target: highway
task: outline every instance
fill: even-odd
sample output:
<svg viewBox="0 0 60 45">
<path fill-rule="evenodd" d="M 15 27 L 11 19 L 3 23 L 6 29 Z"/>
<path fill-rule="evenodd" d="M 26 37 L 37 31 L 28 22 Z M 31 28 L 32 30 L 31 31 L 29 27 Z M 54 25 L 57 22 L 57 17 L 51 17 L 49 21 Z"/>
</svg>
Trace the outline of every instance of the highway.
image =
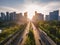
<svg viewBox="0 0 60 45">
<path fill-rule="evenodd" d="M 25 36 L 29 29 L 29 22 L 23 31 L 22 29 L 20 32 L 20 30 L 14 34 L 7 38 L 7 39 L 0 43 L 0 45 L 21 45 L 21 43 L 23 40 Z M 23 26 L 23 28 L 24 28 L 24 27 Z"/>
<path fill-rule="evenodd" d="M 17 43 L 22 35 L 23 31 L 22 29 L 21 31 L 19 31 L 9 37 L 1 43 L 0 44 L 1 45 L 13 45 L 17 44 Z"/>
<path fill-rule="evenodd" d="M 24 45 L 26 40 L 26 37 L 29 32 L 30 22 L 29 22 L 22 36 L 23 40 L 20 44 L 20 40 L 18 44 L 19 45 Z"/>
<path fill-rule="evenodd" d="M 26 39 L 26 35 L 29 31 L 29 29 L 30 23 L 28 23 L 24 31 L 15 38 L 15 40 L 10 44 L 15 45 L 23 45 Z"/>
<path fill-rule="evenodd" d="M 56 45 L 52 39 L 43 31 L 40 29 L 39 28 L 39 32 L 38 30 L 42 43 L 43 41 L 42 45 L 44 43 L 46 45 Z"/>
<path fill-rule="evenodd" d="M 36 27 L 35 27 L 33 23 L 31 23 L 32 25 L 34 35 L 35 39 L 35 41 L 36 45 L 41 45 L 41 43 L 39 41 L 40 37 Z"/>
<path fill-rule="evenodd" d="M 41 44 L 39 44 L 38 41 L 36 45 L 55 45 L 57 44 L 52 40 L 51 39 L 45 32 L 40 29 L 36 28 L 34 24 L 32 22 L 32 26 L 35 33 L 36 38 L 35 39 L 36 41 L 38 37 L 38 39 L 40 43 Z M 36 35 L 36 33 L 37 33 L 37 34 Z"/>
<path fill-rule="evenodd" d="M 20 31 L 19 31 L 10 39 L 5 43 L 1 45 L 24 45 L 26 40 L 26 38 L 29 32 L 30 26 L 31 24 L 32 26 L 31 25 L 33 32 L 35 40 L 36 45 L 56 45 L 56 43 L 52 40 L 51 39 L 45 32 L 38 28 L 36 28 L 36 26 L 31 22 L 29 22 L 24 30 Z"/>
</svg>

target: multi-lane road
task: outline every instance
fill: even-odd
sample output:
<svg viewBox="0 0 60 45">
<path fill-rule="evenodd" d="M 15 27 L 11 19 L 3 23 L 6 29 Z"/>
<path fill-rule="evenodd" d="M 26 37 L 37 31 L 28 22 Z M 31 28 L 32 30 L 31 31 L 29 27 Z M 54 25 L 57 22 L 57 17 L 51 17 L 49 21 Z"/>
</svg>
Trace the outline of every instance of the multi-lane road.
<svg viewBox="0 0 60 45">
<path fill-rule="evenodd" d="M 34 35 L 35 39 L 35 41 L 36 45 L 41 45 L 41 43 L 39 41 L 40 37 L 38 33 L 37 28 L 33 25 L 35 24 L 31 23 L 33 30 Z"/>
<path fill-rule="evenodd" d="M 20 44 L 19 42 L 18 45 L 24 45 L 26 40 L 27 34 L 29 33 L 30 21 L 27 26 L 23 35 L 22 36 L 23 40 Z"/>
<path fill-rule="evenodd" d="M 36 26 L 31 22 L 29 22 L 26 27 L 24 31 L 22 31 L 22 33 L 19 32 L 15 34 L 12 38 L 5 43 L 4 45 L 24 45 L 25 44 L 26 38 L 29 32 L 30 26 L 31 24 L 31 28 L 32 27 L 35 40 L 36 45 L 56 45 L 56 43 L 52 40 L 51 39 L 45 32 L 40 29 L 36 28 Z M 11 39 L 13 39 L 14 37 L 14 40 Z"/>
<path fill-rule="evenodd" d="M 57 44 L 52 40 L 51 39 L 45 32 L 40 29 L 36 28 L 34 24 L 32 22 L 32 26 L 35 33 L 36 39 L 35 37 L 36 41 L 36 45 L 55 45 Z M 37 41 L 37 39 L 38 39 L 38 40 Z M 39 43 L 40 41 L 40 44 Z"/>
<path fill-rule="evenodd" d="M 23 40 L 21 44 L 19 45 L 24 45 L 26 39 L 26 35 L 29 33 L 29 29 L 30 25 L 31 25 L 33 32 L 35 40 L 36 45 L 56 45 L 56 43 L 52 40 L 51 39 L 45 32 L 40 29 L 36 28 L 36 26 L 31 22 L 29 22 L 27 28 L 26 28 L 23 36 Z"/>
<path fill-rule="evenodd" d="M 22 45 L 20 44 L 24 43 L 25 37 L 26 35 L 29 31 L 30 21 L 25 28 L 24 30 L 20 30 L 18 31 L 13 35 L 8 38 L 2 42 L 0 42 L 0 45 Z M 24 28 L 24 27 L 23 26 L 23 28 Z"/>
</svg>

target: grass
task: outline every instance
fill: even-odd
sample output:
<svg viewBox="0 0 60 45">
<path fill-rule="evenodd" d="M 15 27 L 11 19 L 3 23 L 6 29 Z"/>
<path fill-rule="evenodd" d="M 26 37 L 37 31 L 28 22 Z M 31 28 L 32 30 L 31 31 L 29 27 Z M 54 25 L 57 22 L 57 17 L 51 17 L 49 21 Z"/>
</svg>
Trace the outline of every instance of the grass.
<svg viewBox="0 0 60 45">
<path fill-rule="evenodd" d="M 33 31 L 34 30 L 29 30 L 29 32 L 26 40 L 24 45 L 36 45 L 35 42 Z"/>
<path fill-rule="evenodd" d="M 56 44 L 60 45 L 60 39 L 57 37 L 49 33 L 47 29 L 46 29 L 41 26 L 38 27 L 43 30 L 43 31 L 47 33 L 47 34 Z"/>
<path fill-rule="evenodd" d="M 0 42 L 1 42 L 11 35 L 20 30 L 23 30 L 26 25 L 17 25 L 13 26 L 7 28 L 3 28 L 2 33 L 0 33 Z"/>
</svg>

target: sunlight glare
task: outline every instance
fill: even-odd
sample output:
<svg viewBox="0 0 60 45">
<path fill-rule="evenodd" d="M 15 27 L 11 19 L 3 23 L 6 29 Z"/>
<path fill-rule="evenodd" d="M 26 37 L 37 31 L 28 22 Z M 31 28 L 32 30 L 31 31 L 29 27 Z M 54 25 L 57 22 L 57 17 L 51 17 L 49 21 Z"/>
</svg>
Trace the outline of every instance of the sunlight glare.
<svg viewBox="0 0 60 45">
<path fill-rule="evenodd" d="M 39 6 L 35 5 L 28 5 L 26 6 L 26 10 L 28 13 L 28 19 L 29 17 L 30 21 L 35 14 L 35 11 L 38 11 L 39 13 Z"/>
</svg>

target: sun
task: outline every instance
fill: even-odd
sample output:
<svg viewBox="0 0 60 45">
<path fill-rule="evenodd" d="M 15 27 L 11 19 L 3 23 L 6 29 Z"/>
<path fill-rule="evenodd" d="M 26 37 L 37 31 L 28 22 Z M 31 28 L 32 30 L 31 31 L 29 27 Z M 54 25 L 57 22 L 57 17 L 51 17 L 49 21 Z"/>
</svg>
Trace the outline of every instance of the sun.
<svg viewBox="0 0 60 45">
<path fill-rule="evenodd" d="M 34 15 L 34 12 L 33 11 L 29 11 L 28 13 L 28 17 L 31 21 Z"/>
<path fill-rule="evenodd" d="M 26 9 L 25 9 L 28 13 L 28 17 L 31 21 L 33 19 L 31 18 L 35 15 L 35 11 L 39 11 L 39 6 L 31 4 L 32 5 L 26 5 Z"/>
</svg>

